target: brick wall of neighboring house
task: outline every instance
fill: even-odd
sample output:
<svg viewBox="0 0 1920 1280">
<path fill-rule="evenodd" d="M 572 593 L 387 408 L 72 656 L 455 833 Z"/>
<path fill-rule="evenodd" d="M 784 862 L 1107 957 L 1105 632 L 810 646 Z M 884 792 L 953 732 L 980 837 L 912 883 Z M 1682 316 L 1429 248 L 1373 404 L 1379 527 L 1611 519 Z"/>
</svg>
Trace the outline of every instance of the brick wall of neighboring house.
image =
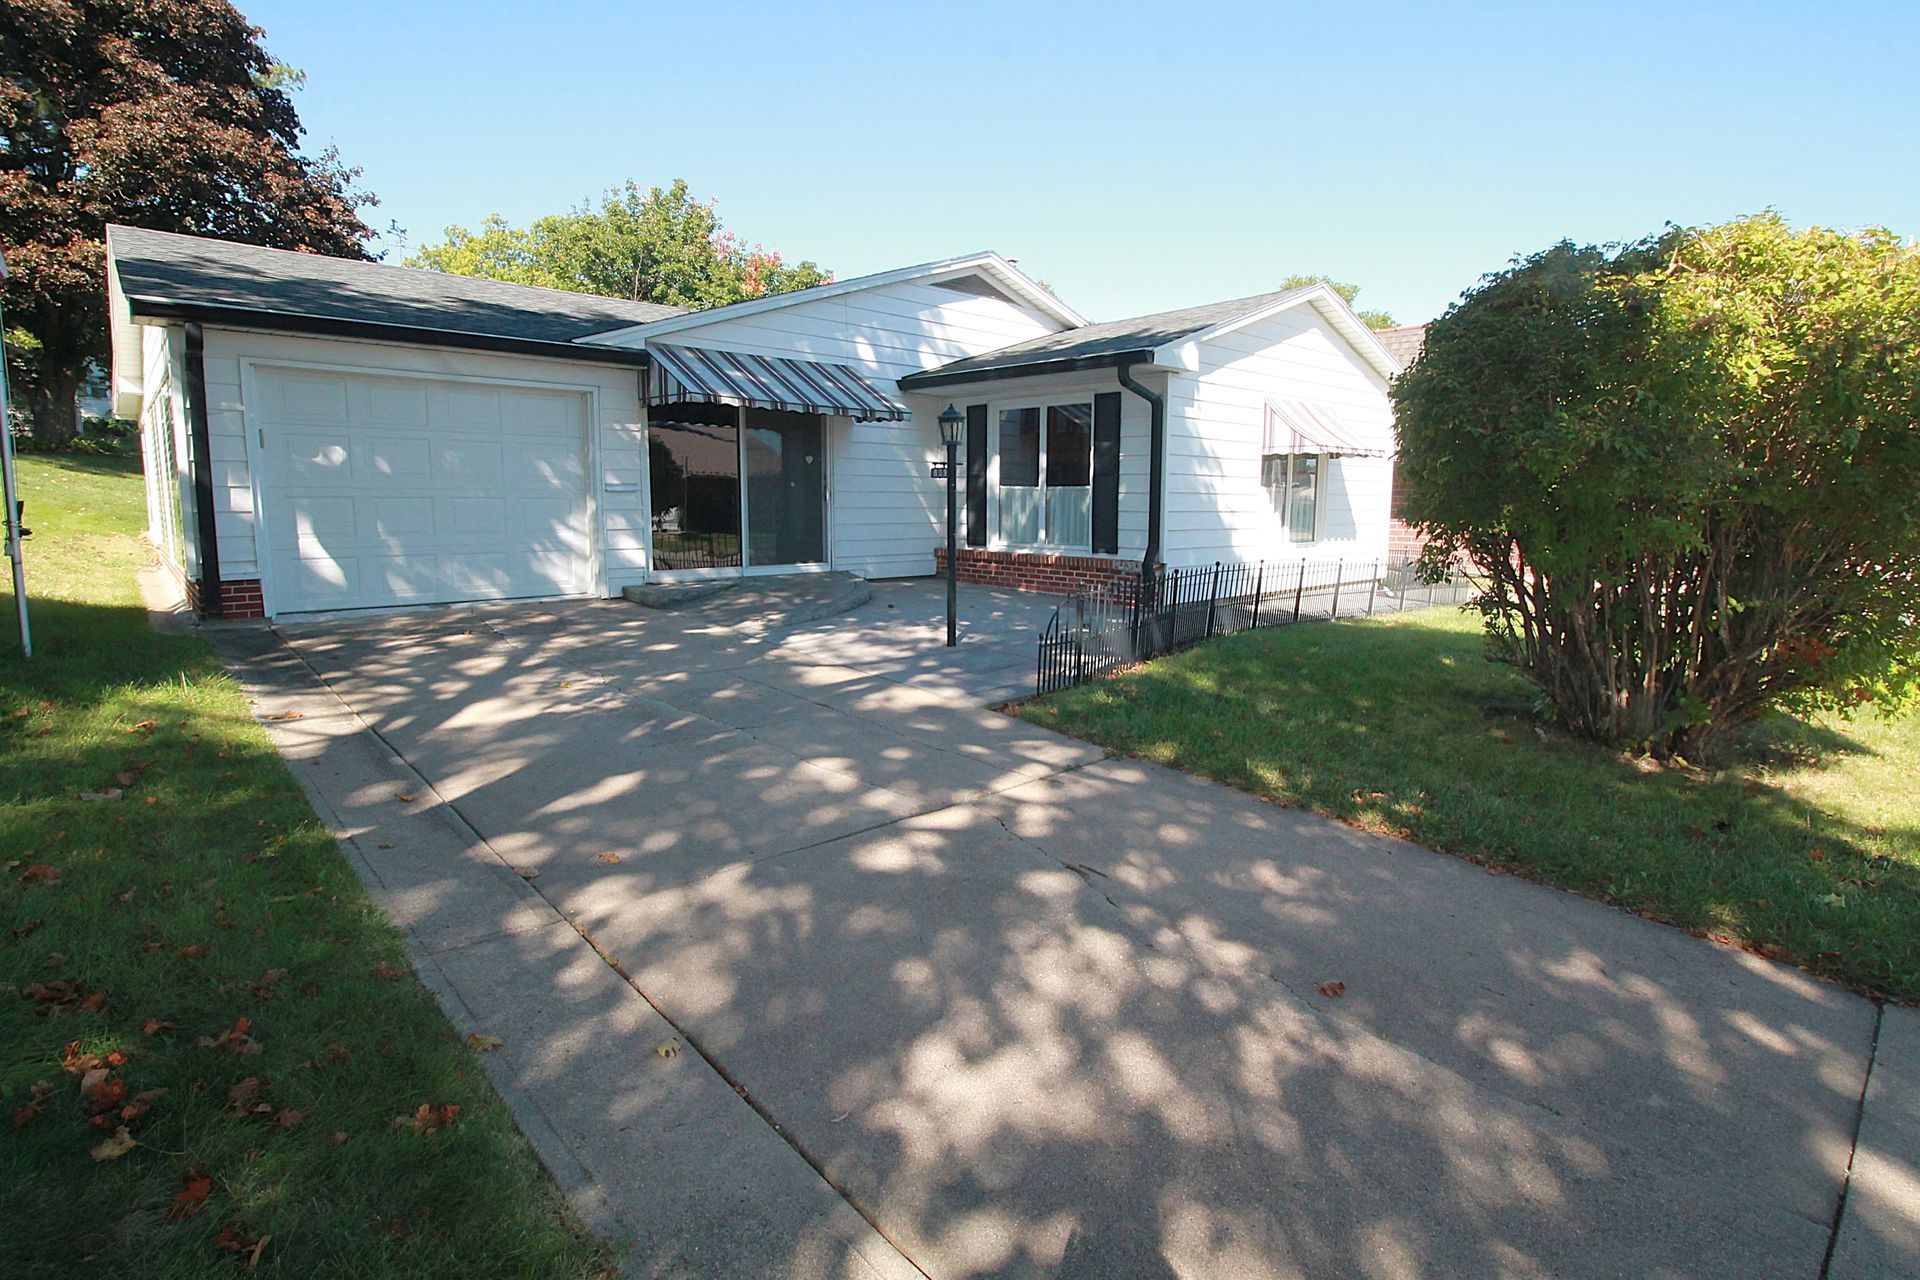
<svg viewBox="0 0 1920 1280">
<path fill-rule="evenodd" d="M 998 588 L 1067 595 L 1083 588 L 1117 581 L 1137 579 L 1140 569 L 1138 561 L 1101 557 L 963 548 L 959 552 L 957 577 L 960 581 Z M 935 552 L 936 573 L 943 577 L 946 572 L 946 548 L 938 547 Z"/>
<path fill-rule="evenodd" d="M 260 581 L 256 579 L 230 579 L 222 581 L 220 595 L 223 617 L 229 619 L 264 618 L 264 607 Z M 186 583 L 188 603 L 195 614 L 205 616 L 201 584 L 199 580 L 189 578 Z"/>
<path fill-rule="evenodd" d="M 1429 539 L 1403 518 L 1406 490 L 1401 478 L 1396 474 L 1391 497 L 1388 545 L 1388 559 L 1393 562 L 1417 560 Z"/>
</svg>

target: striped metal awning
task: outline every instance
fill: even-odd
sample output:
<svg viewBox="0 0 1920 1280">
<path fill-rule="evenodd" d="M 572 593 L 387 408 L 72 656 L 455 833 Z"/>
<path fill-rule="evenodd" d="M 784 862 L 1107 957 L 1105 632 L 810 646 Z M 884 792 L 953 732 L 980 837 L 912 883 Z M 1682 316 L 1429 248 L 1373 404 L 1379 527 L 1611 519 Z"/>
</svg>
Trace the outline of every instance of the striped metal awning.
<svg viewBox="0 0 1920 1280">
<path fill-rule="evenodd" d="M 648 406 L 684 402 L 709 403 L 844 416 L 859 421 L 903 421 L 908 415 L 907 407 L 883 393 L 856 371 L 845 365 L 781 357 L 770 357 L 715 349 L 649 344 Z"/>
<path fill-rule="evenodd" d="M 1338 412 L 1330 406 L 1302 400 L 1279 399 L 1266 401 L 1262 454 L 1325 454 L 1334 456 L 1387 457 L 1392 455 L 1393 447 L 1366 439 L 1365 434 L 1344 422 Z"/>
</svg>

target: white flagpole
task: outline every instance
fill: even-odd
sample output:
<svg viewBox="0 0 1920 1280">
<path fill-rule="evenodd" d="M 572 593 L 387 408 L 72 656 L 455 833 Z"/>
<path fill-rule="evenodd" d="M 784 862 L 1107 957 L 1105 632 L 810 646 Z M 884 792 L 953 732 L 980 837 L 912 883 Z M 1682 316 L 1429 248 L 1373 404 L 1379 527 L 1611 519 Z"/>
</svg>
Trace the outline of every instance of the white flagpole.
<svg viewBox="0 0 1920 1280">
<path fill-rule="evenodd" d="M 16 477 L 4 347 L 0 344 L 0 478 L 3 482 L 5 543 L 6 553 L 11 563 L 14 596 L 23 653 L 28 658 L 33 656 L 21 538 L 21 508 Z M 0 251 L 0 284 L 7 279 L 4 254 Z M 0 334 L 4 334 L 4 317 L 0 312 Z"/>
</svg>

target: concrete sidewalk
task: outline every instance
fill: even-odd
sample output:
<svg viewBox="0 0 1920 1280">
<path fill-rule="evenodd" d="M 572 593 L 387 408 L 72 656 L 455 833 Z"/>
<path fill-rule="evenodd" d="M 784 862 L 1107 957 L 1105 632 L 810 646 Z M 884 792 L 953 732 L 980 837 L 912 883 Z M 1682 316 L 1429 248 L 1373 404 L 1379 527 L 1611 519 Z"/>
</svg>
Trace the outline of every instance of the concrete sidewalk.
<svg viewBox="0 0 1920 1280">
<path fill-rule="evenodd" d="M 762 635 L 593 604 L 416 614 L 224 636 L 222 643 L 262 714 L 305 712 L 267 725 L 459 1021 L 508 1041 L 486 1064 L 543 1155 L 597 1227 L 634 1238 L 629 1270 L 648 1275 L 1822 1276 L 1834 1277 L 1918 1274 L 1916 1035 L 1911 1021 L 1792 971 L 1575 898 L 1062 739 L 977 705 L 1024 691 L 1043 603 L 969 592 L 970 644 L 940 649 L 938 595 L 921 584 L 881 584 L 872 603 L 835 622 Z M 1863 1123 L 1860 1103 L 1877 1030 L 1882 1042 Z"/>
</svg>

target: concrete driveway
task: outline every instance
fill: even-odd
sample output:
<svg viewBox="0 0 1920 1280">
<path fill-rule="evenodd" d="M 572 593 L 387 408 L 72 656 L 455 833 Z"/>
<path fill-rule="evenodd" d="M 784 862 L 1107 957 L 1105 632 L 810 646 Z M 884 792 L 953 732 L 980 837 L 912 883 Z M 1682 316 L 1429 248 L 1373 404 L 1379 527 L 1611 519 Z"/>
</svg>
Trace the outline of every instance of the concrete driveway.
<svg viewBox="0 0 1920 1280">
<path fill-rule="evenodd" d="M 1920 1274 L 1920 1023 L 1798 973 L 1581 900 L 1092 748 L 1000 716 L 979 704 L 1026 690 L 1042 602 L 969 589 L 967 643 L 941 649 L 937 587 L 888 583 L 854 616 L 798 629 L 756 633 L 745 619 L 651 616 L 623 603 L 493 608 L 305 624 L 223 638 L 238 673 L 272 732 L 460 1024 L 507 1040 L 485 1063 L 528 1134 L 593 1226 L 632 1241 L 632 1274 L 852 1276 L 1855 1276 Z"/>
</svg>

